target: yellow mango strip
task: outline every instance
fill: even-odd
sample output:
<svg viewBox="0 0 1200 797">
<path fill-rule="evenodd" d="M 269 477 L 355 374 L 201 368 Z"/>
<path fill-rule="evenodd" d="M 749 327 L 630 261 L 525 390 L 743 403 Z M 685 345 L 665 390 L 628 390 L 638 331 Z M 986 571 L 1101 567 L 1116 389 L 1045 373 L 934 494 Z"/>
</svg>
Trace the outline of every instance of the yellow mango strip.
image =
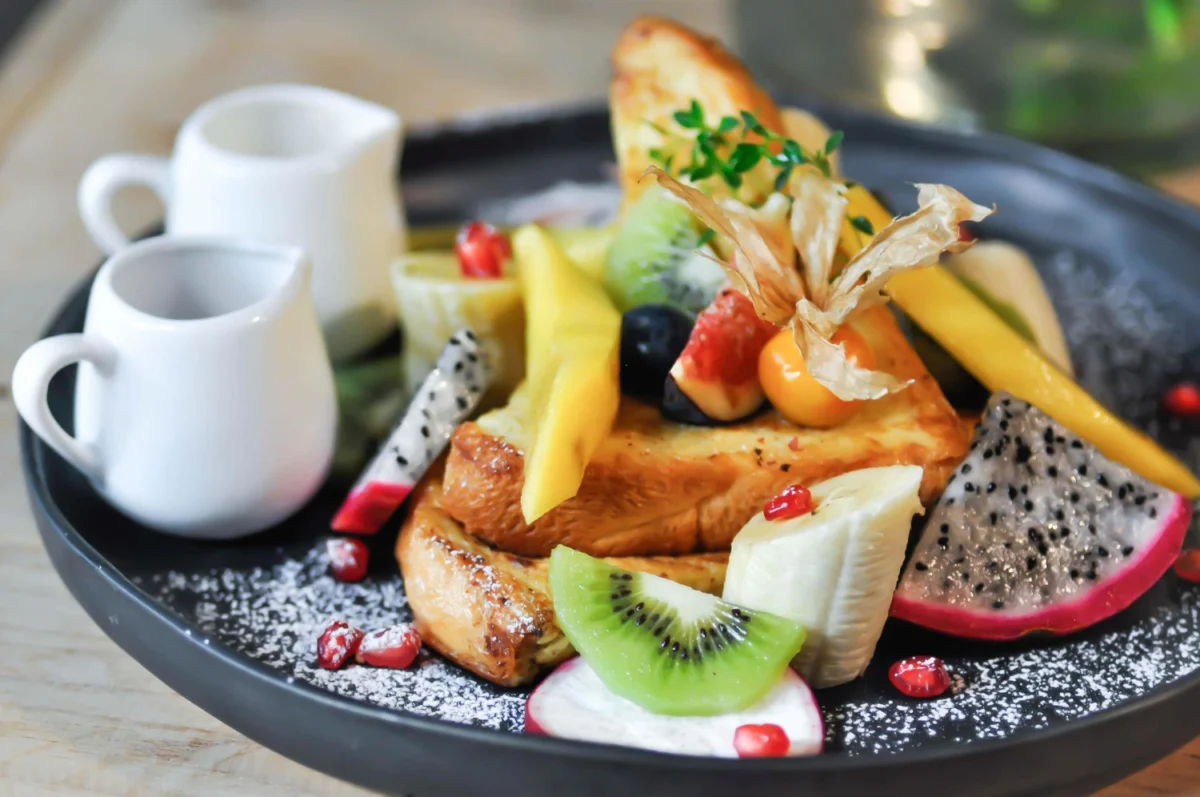
<svg viewBox="0 0 1200 797">
<path fill-rule="evenodd" d="M 1103 454 L 1149 479 L 1192 500 L 1200 497 L 1200 481 L 1177 459 L 1144 434 L 1117 418 L 1070 378 L 1044 358 L 1036 346 L 1025 340 L 942 266 L 933 266 L 898 274 L 888 282 L 886 290 L 896 304 L 979 381 L 992 391 L 1005 391 L 1031 403 L 1097 447 Z M 891 216 L 866 189 L 856 186 L 848 191 L 848 216 L 864 215 L 878 231 L 891 221 Z M 863 235 L 859 248 L 867 242 Z"/>
<path fill-rule="evenodd" d="M 521 509 L 528 524 L 577 493 L 589 460 L 611 430 L 619 404 L 619 352 L 621 317 L 600 285 L 576 266 L 546 230 L 529 224 L 515 231 L 512 241 L 526 308 L 527 395 L 531 435 L 525 454 Z"/>
</svg>

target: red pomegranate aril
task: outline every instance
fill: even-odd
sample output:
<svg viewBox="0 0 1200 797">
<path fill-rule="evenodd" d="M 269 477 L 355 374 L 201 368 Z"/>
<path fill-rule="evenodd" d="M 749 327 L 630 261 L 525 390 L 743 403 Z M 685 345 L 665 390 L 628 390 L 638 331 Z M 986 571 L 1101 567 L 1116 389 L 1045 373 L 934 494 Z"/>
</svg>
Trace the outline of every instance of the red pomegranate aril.
<svg viewBox="0 0 1200 797">
<path fill-rule="evenodd" d="M 891 682 L 900 692 L 909 697 L 922 699 L 940 696 L 950 688 L 951 680 L 943 662 L 936 657 L 916 656 L 897 661 L 891 667 L 888 674 Z"/>
<path fill-rule="evenodd" d="M 1174 564 L 1173 569 L 1175 573 L 1179 578 L 1192 583 L 1200 583 L 1200 548 L 1197 548 L 1183 551 Z"/>
<path fill-rule="evenodd" d="M 784 729 L 779 725 L 767 723 L 768 724 L 750 724 L 739 726 L 735 731 L 733 745 L 739 758 L 781 757 L 788 755 L 791 743 Z"/>
<path fill-rule="evenodd" d="M 502 267 L 511 256 L 511 245 L 508 237 L 491 226 L 482 222 L 474 221 L 466 224 L 459 230 L 455 245 L 455 250 L 459 263 L 462 276 L 469 279 L 494 279 L 502 276 Z"/>
<path fill-rule="evenodd" d="M 796 518 L 811 512 L 813 508 L 813 503 L 810 491 L 802 485 L 794 485 L 786 488 L 778 495 L 766 502 L 763 512 L 765 519 L 769 521 Z"/>
<path fill-rule="evenodd" d="M 1164 396 L 1164 405 L 1169 412 L 1179 417 L 1194 418 L 1200 417 L 1200 385 L 1194 382 L 1182 382 L 1169 389 Z"/>
<path fill-rule="evenodd" d="M 410 625 L 390 627 L 370 632 L 363 639 L 357 650 L 356 659 L 359 663 L 377 667 L 400 669 L 408 668 L 414 661 L 421 647 L 421 639 L 415 628 Z"/>
<path fill-rule="evenodd" d="M 366 575 L 368 564 L 368 550 L 365 544 L 360 540 L 348 538 L 335 538 L 327 541 L 327 553 L 329 560 L 331 573 L 336 580 L 343 582 L 356 582 L 362 580 Z"/>
<path fill-rule="evenodd" d="M 977 240 L 977 235 L 965 225 L 959 225 L 959 242 L 971 242 Z"/>
<path fill-rule="evenodd" d="M 359 629 L 351 626 L 344 621 L 335 620 L 324 630 L 318 639 L 317 646 L 317 661 L 319 666 L 328 670 L 336 670 L 342 667 L 347 660 L 356 654 L 364 637 L 363 632 Z"/>
</svg>

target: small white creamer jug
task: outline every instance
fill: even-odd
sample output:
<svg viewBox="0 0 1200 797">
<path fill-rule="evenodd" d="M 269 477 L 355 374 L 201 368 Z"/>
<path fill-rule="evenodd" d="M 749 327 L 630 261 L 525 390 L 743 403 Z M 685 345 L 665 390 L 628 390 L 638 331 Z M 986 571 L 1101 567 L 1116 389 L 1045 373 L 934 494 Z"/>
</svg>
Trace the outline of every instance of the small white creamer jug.
<svg viewBox="0 0 1200 797">
<path fill-rule="evenodd" d="M 113 506 L 144 525 L 178 535 L 212 539 L 236 537 L 272 526 L 297 510 L 317 491 L 332 461 L 336 428 L 336 403 L 332 371 L 310 297 L 308 264 L 300 248 L 185 237 L 160 237 L 136 243 L 106 261 L 92 285 L 83 333 L 54 336 L 37 342 L 22 354 L 13 373 L 12 392 L 17 409 L 33 431 L 83 474 Z M 50 414 L 46 391 L 55 372 L 79 362 L 75 404 L 75 437 L 68 434 Z"/>
<path fill-rule="evenodd" d="M 298 85 L 266 85 L 246 88 L 216 98 L 197 108 L 181 127 L 171 159 L 143 155 L 113 154 L 98 159 L 84 174 L 78 192 L 79 209 L 86 228 L 101 249 L 110 255 L 128 246 L 131 241 L 115 222 L 111 208 L 112 196 L 125 185 L 144 185 L 154 190 L 166 207 L 166 234 L 218 236 L 304 248 L 313 263 L 313 297 L 332 359 L 338 362 L 363 351 L 386 336 L 395 325 L 395 309 L 389 294 L 388 267 L 405 246 L 406 230 L 396 182 L 402 130 L 400 117 L 389 109 L 321 87 Z"/>
</svg>

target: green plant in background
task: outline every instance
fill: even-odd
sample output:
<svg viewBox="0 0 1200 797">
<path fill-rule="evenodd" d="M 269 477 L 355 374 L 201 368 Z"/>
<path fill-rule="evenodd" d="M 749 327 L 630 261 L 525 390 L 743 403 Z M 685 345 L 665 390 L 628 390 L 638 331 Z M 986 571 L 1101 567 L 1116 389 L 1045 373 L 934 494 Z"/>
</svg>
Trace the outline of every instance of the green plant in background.
<svg viewBox="0 0 1200 797">
<path fill-rule="evenodd" d="M 1200 0 L 1018 0 L 1017 38 L 1009 89 L 997 125 L 1015 133 L 1071 148 L 1096 159 L 1106 159 L 1106 146 L 1127 148 L 1141 140 L 1149 143 L 1193 131 L 1200 100 Z"/>
</svg>

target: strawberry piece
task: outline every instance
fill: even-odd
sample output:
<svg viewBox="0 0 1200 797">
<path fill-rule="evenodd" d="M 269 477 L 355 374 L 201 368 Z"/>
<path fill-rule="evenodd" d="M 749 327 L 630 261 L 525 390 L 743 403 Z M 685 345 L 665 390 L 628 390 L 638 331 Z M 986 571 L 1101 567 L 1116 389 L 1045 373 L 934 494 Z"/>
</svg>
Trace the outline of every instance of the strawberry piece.
<svg viewBox="0 0 1200 797">
<path fill-rule="evenodd" d="M 777 724 L 750 724 L 739 726 L 735 731 L 733 744 L 739 758 L 782 757 L 789 753 L 791 742 L 784 729 Z"/>
<path fill-rule="evenodd" d="M 786 488 L 778 495 L 766 502 L 763 512 L 765 519 L 769 521 L 796 518 L 811 512 L 813 508 L 813 503 L 810 491 L 802 485 L 794 485 Z"/>
<path fill-rule="evenodd" d="M 350 626 L 345 621 L 335 620 L 324 630 L 318 639 L 317 646 L 317 662 L 320 667 L 329 670 L 338 670 L 352 656 L 356 654 L 364 637 L 363 633 L 360 629 Z"/>
<path fill-rule="evenodd" d="M 1174 563 L 1173 569 L 1175 573 L 1179 578 L 1192 583 L 1200 583 L 1200 548 L 1197 548 L 1183 551 Z"/>
<path fill-rule="evenodd" d="M 377 533 L 413 490 L 411 485 L 372 481 L 353 490 L 342 504 L 331 523 L 332 530 L 345 533 L 370 534 Z"/>
<path fill-rule="evenodd" d="M 1182 382 L 1169 389 L 1164 396 L 1164 405 L 1169 412 L 1178 417 L 1189 418 L 1195 418 L 1200 417 L 1200 387 L 1194 382 Z"/>
<path fill-rule="evenodd" d="M 327 554 L 329 558 L 331 573 L 336 580 L 343 582 L 356 582 L 362 580 L 366 575 L 368 563 L 368 551 L 365 544 L 361 540 L 346 538 L 337 538 L 327 541 Z"/>
<path fill-rule="evenodd" d="M 469 279 L 493 279 L 501 277 L 503 264 L 511 257 L 511 244 L 508 237 L 491 226 L 477 221 L 466 223 L 459 231 L 455 243 L 455 250 L 463 277 Z"/>
<path fill-rule="evenodd" d="M 415 628 L 410 625 L 390 627 L 374 631 L 365 636 L 356 653 L 356 659 L 359 663 L 373 666 L 400 669 L 408 668 L 414 661 L 421 647 L 421 639 Z"/>
<path fill-rule="evenodd" d="M 897 661 L 889 669 L 889 680 L 904 695 L 914 698 L 932 698 L 942 695 L 950 688 L 951 680 L 943 662 L 936 657 L 916 656 Z"/>
</svg>

